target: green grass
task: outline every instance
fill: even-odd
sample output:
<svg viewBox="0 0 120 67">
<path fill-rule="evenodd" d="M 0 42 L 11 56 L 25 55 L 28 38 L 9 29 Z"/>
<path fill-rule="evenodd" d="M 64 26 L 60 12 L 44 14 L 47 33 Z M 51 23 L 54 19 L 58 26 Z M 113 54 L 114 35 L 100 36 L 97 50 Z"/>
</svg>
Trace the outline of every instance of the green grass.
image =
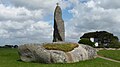
<svg viewBox="0 0 120 67">
<path fill-rule="evenodd" d="M 113 59 L 120 61 L 120 50 L 101 50 L 97 53 L 101 56 L 102 56 Z"/>
<path fill-rule="evenodd" d="M 4 48 L 0 49 L 0 67 L 119 67 L 120 65 L 120 63 L 117 63 L 113 62 L 98 58 L 90 60 L 78 62 L 79 63 L 65 64 L 47 64 L 33 63 L 28 63 L 20 61 L 18 61 L 19 59 L 18 52 L 17 54 L 17 49 L 2 49 Z"/>
<path fill-rule="evenodd" d="M 50 43 L 43 45 L 43 47 L 49 50 L 60 50 L 66 52 L 71 51 L 76 47 L 78 47 L 78 44 L 74 43 L 60 43 L 62 44 L 58 43 L 54 43 L 56 44 Z"/>
</svg>

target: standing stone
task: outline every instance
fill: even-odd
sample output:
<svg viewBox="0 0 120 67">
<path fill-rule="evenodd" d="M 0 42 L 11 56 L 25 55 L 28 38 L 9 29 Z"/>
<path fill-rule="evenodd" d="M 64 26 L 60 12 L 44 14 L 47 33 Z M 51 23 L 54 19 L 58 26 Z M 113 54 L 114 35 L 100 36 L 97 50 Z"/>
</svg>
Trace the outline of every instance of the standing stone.
<svg viewBox="0 0 120 67">
<path fill-rule="evenodd" d="M 58 2 L 54 13 L 54 29 L 53 38 L 53 42 L 58 42 L 65 41 L 65 35 L 64 22 L 62 18 L 62 11 L 59 5 L 58 6 Z"/>
</svg>

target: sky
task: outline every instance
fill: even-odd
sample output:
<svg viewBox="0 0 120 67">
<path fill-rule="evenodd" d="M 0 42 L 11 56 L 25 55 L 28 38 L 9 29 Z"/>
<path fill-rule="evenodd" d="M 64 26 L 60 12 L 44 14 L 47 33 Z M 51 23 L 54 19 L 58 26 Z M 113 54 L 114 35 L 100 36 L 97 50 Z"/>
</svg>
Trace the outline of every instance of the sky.
<svg viewBox="0 0 120 67">
<path fill-rule="evenodd" d="M 120 40 L 120 0 L 0 0 L 0 45 L 13 44 L 22 45 L 20 44 L 31 43 L 37 43 L 52 42 L 53 36 L 53 32 L 54 16 L 54 12 L 56 5 L 57 1 L 58 2 L 62 10 L 62 14 L 65 25 L 65 38 L 66 42 L 78 42 L 80 38 L 83 34 L 88 32 L 103 31 L 107 31 L 114 34 L 114 35 L 119 37 Z"/>
</svg>

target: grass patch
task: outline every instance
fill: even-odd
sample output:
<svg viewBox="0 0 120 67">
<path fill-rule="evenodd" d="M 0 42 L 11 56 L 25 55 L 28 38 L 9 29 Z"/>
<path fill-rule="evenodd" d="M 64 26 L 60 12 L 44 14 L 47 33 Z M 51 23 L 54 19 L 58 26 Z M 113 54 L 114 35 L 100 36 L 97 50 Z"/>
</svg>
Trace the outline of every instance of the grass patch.
<svg viewBox="0 0 120 67">
<path fill-rule="evenodd" d="M 116 60 L 120 61 L 120 50 L 101 50 L 97 53 L 101 56 L 102 56 Z"/>
<path fill-rule="evenodd" d="M 58 50 L 66 52 L 72 51 L 74 48 L 78 47 L 78 44 L 74 43 L 49 43 L 42 46 L 45 47 L 43 48 L 50 50 Z"/>
<path fill-rule="evenodd" d="M 120 65 L 120 63 L 117 63 L 110 61 L 99 58 L 94 59 L 85 61 L 77 62 L 79 63 L 65 64 L 48 64 L 34 63 L 30 63 L 19 61 L 18 62 L 19 58 L 18 53 L 17 54 L 17 49 L 4 49 L 6 48 L 2 49 L 0 47 L 0 67 L 119 67 Z"/>
</svg>

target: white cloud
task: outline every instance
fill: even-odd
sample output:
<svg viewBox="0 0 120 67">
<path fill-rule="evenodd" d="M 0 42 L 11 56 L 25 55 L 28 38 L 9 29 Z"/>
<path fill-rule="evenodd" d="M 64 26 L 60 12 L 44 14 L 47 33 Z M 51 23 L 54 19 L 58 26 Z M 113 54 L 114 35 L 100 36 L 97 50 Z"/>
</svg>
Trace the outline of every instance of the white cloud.
<svg viewBox="0 0 120 67">
<path fill-rule="evenodd" d="M 27 0 L 10 0 L 9 2 L 13 5 L 17 7 L 26 7 L 26 8 L 35 10 L 36 9 L 42 9 L 50 11 L 54 11 L 53 10 L 55 7 L 56 3 L 60 3 L 60 4 L 63 9 L 67 7 L 69 3 L 67 1 L 63 0 L 43 0 L 45 1 L 41 0 L 29 0 L 31 1 Z"/>
<path fill-rule="evenodd" d="M 30 19 L 31 20 L 39 21 L 40 20 L 44 20 L 47 16 L 51 15 L 49 16 L 53 16 L 53 12 L 56 4 L 58 1 L 63 9 L 64 9 L 69 6 L 69 3 L 67 1 L 63 0 L 43 0 L 45 1 L 41 0 L 29 0 L 31 1 L 27 0 L 4 0 L 4 1 L 2 0 L 0 6 L 0 10 L 1 8 L 0 13 L 0 21 L 8 20 L 21 21 L 25 21 Z"/>
<path fill-rule="evenodd" d="M 43 10 L 41 9 L 37 10 L 33 10 L 31 11 L 23 7 L 15 8 L 17 7 L 8 7 L 10 6 L 7 7 L 1 4 L 0 5 L 0 10 L 1 8 L 0 13 L 0 19 L 1 21 L 8 20 L 22 21 L 25 21 L 30 19 L 35 20 L 42 19 L 44 16 Z"/>
<path fill-rule="evenodd" d="M 52 41 L 52 31 L 53 31 L 51 23 L 53 19 L 49 18 L 51 19 L 49 21 L 45 21 L 46 18 L 50 16 L 50 17 L 53 16 L 55 6 L 57 2 L 59 2 L 62 9 L 67 9 L 65 8 L 70 7 L 68 11 L 74 16 L 68 21 L 65 21 L 66 27 L 66 41 L 78 42 L 80 36 L 87 32 L 99 30 L 105 30 L 115 34 L 116 35 L 120 37 L 119 31 L 120 31 L 119 27 L 120 27 L 120 5 L 120 1 L 118 0 L 43 0 L 5 0 L 2 2 L 0 1 L 0 23 L 0 44 L 16 44 L 31 43 L 50 42 Z"/>
<path fill-rule="evenodd" d="M 67 25 L 67 29 L 69 30 L 68 32 L 70 33 L 67 33 L 69 41 L 74 41 L 74 42 L 78 41 L 79 37 L 83 35 L 83 33 L 92 31 L 103 30 L 113 33 L 113 34 L 118 36 L 120 39 L 120 35 L 119 32 L 120 34 L 119 30 L 120 32 L 119 26 L 120 28 L 120 19 L 119 21 L 120 15 L 120 7 L 119 5 L 120 1 L 118 0 L 114 0 L 114 2 L 110 0 L 89 0 L 88 2 L 82 3 L 78 2 L 74 4 L 76 6 L 72 7 L 74 8 L 68 11 L 73 14 L 73 18 L 71 19 Z M 109 6 L 110 4 L 110 8 Z M 73 39 L 75 40 L 72 40 Z"/>
<path fill-rule="evenodd" d="M 9 1 L 14 5 L 18 7 L 21 6 L 22 6 L 32 9 L 38 9 L 42 8 L 45 9 L 49 9 L 53 8 L 53 4 L 54 5 L 60 0 L 43 0 L 45 1 L 41 0 L 29 0 L 31 1 L 27 0 L 13 0 Z"/>
<path fill-rule="evenodd" d="M 56 3 L 59 2 L 61 6 L 61 4 L 63 4 L 62 7 L 64 10 L 68 5 L 68 4 L 65 0 L 64 2 L 61 0 L 31 0 L 32 1 L 24 0 L 5 0 L 1 2 L 0 7 L 1 11 L 0 9 L 0 44 L 15 44 L 32 43 L 36 43 L 47 42 L 51 42 L 52 40 L 52 32 L 53 30 L 51 24 L 50 25 L 51 20 L 49 21 L 45 21 L 43 20 L 51 14 L 52 16 L 53 14 L 53 13 Z"/>
<path fill-rule="evenodd" d="M 21 43 L 32 43 L 33 42 L 34 44 L 34 41 L 39 43 L 43 41 L 44 42 L 51 42 L 49 41 L 53 38 L 51 37 L 52 31 L 51 33 L 52 29 L 52 28 L 50 24 L 48 24 L 48 22 L 41 21 L 37 22 L 31 21 L 18 22 L 14 21 L 3 21 L 5 22 L 0 22 L 0 38 L 2 38 L 10 41 L 6 43 L 3 44 L 9 44 L 9 43 L 13 41 L 11 40 L 16 40 L 16 38 L 19 42 L 24 39 L 26 39 Z"/>
<path fill-rule="evenodd" d="M 105 9 L 119 9 L 120 7 L 120 0 L 94 0 L 94 2 L 99 2 L 97 5 Z"/>
<path fill-rule="evenodd" d="M 94 8 L 96 5 L 96 3 L 92 0 L 87 3 L 85 4 L 89 7 Z"/>
</svg>

